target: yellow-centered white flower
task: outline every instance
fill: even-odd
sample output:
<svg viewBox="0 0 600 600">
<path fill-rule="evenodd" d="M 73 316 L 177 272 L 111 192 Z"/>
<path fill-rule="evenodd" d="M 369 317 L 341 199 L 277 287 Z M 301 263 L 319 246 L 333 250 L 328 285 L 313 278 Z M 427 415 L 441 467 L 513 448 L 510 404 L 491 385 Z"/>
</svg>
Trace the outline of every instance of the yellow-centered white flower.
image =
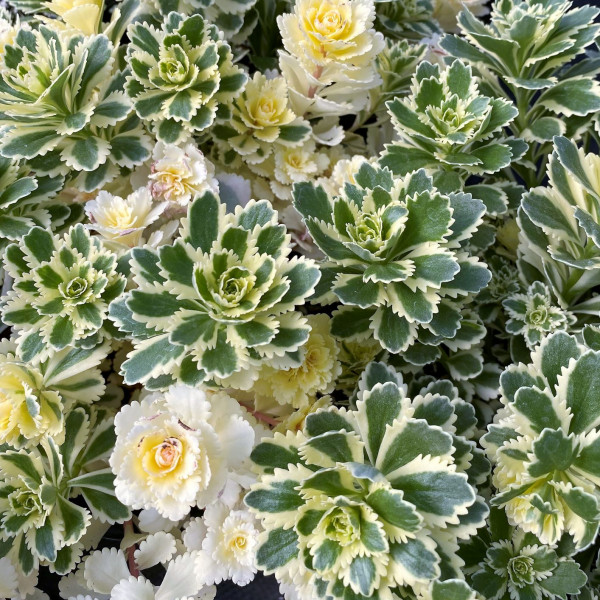
<svg viewBox="0 0 600 600">
<path fill-rule="evenodd" d="M 155 203 L 149 190 L 145 188 L 140 188 L 124 198 L 113 195 L 104 190 L 100 191 L 94 200 L 87 202 L 85 206 L 85 211 L 91 223 L 88 227 L 96 231 L 107 241 L 130 247 L 140 244 L 144 230 L 156 221 L 166 208 L 167 203 Z"/>
<path fill-rule="evenodd" d="M 153 161 L 149 178 L 152 195 L 156 200 L 165 200 L 183 207 L 209 189 L 218 194 L 218 184 L 214 177 L 214 165 L 192 144 L 188 144 L 184 147 L 158 142 L 153 151 Z"/>
<path fill-rule="evenodd" d="M 226 483 L 229 471 L 235 468 L 248 458 L 254 441 L 254 431 L 243 415 L 238 403 L 223 392 L 214 393 L 184 386 L 173 386 L 164 393 L 155 393 L 124 407 L 115 419 L 116 445 L 109 462 L 115 474 L 115 490 L 118 498 L 133 509 L 154 508 L 163 516 L 173 520 L 182 519 L 194 505 L 204 507 L 215 499 Z"/>
</svg>

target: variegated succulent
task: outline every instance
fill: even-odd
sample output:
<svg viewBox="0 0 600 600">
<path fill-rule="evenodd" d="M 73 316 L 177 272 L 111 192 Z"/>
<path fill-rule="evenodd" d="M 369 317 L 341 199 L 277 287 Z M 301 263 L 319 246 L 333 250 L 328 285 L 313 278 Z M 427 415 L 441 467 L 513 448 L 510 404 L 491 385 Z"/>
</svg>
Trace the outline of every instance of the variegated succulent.
<svg viewBox="0 0 600 600">
<path fill-rule="evenodd" d="M 522 294 L 513 294 L 502 303 L 505 310 L 508 314 L 509 318 L 506 323 L 506 330 L 511 334 L 524 336 L 527 346 L 532 349 L 541 342 L 544 337 L 557 330 L 569 331 L 576 322 L 576 316 L 558 306 L 548 286 L 540 282 L 535 282 Z"/>
<path fill-rule="evenodd" d="M 462 247 L 464 241 L 476 231 L 484 211 L 483 203 L 463 193 L 444 195 L 438 192 L 423 169 L 401 178 L 394 178 L 389 170 L 364 163 L 354 175 L 354 183 L 347 183 L 342 195 L 330 197 L 322 188 L 310 183 L 297 184 L 294 189 L 294 205 L 304 218 L 307 227 L 316 243 L 329 260 L 321 266 L 322 277 L 315 298 L 323 303 L 340 302 L 343 306 L 333 314 L 332 332 L 344 340 L 368 335 L 370 331 L 386 350 L 393 353 L 405 352 L 418 340 L 434 344 L 455 338 L 461 324 L 461 310 L 465 299 L 481 290 L 489 282 L 490 274 L 484 264 Z"/>
<path fill-rule="evenodd" d="M 115 69 L 115 48 L 105 35 L 84 36 L 68 30 L 58 31 L 40 24 L 38 30 L 19 29 L 13 44 L 8 45 L 0 78 L 0 125 L 2 129 L 0 150 L 5 158 L 29 159 L 36 173 L 53 175 L 85 172 L 83 179 L 86 189 L 92 189 L 116 174 L 117 167 L 130 167 L 140 164 L 150 156 L 149 138 L 139 129 L 134 128 L 128 118 L 132 104 L 122 88 L 123 73 Z M 129 124 L 123 132 L 124 121 Z"/>
<path fill-rule="evenodd" d="M 464 569 L 468 575 L 467 579 L 482 598 L 490 600 L 530 600 L 534 598 L 560 598 L 564 600 L 578 595 L 587 578 L 576 561 L 568 557 L 567 546 L 559 547 L 555 545 L 542 544 L 536 536 L 509 525 L 504 511 L 494 508 L 491 512 L 488 527 L 479 531 L 477 536 L 463 544 L 460 553 L 465 562 Z"/>
<path fill-rule="evenodd" d="M 13 327 L 17 337 L 18 349 L 23 361 L 45 360 L 55 351 L 74 346 L 87 347 L 95 346 L 104 334 L 110 302 L 121 295 L 125 286 L 125 279 L 117 270 L 117 259 L 114 254 L 104 249 L 99 239 L 92 237 L 87 229 L 81 224 L 71 228 L 63 237 L 56 236 L 39 227 L 32 228 L 19 244 L 11 244 L 6 250 L 4 261 L 5 270 L 14 278 L 13 288 L 2 300 L 2 320 Z"/>
<path fill-rule="evenodd" d="M 466 472 L 475 468 L 475 445 L 461 436 L 469 406 L 450 399 L 432 385 L 412 400 L 406 397 L 406 388 L 400 376 L 382 363 L 370 363 L 361 379 L 356 410 L 331 408 L 308 415 L 303 432 L 278 434 L 258 445 L 251 456 L 262 477 L 246 497 L 245 502 L 261 519 L 265 529 L 257 555 L 259 567 L 282 578 L 295 581 L 301 598 L 389 598 L 391 589 L 427 589 L 441 574 L 453 572 L 454 566 L 447 553 L 459 537 L 469 537 L 482 524 L 486 513 L 485 503 L 477 500 L 476 491 Z"/>
<path fill-rule="evenodd" d="M 237 207 L 235 213 L 226 214 L 226 208 L 213 193 L 208 192 L 193 202 L 180 231 L 180 237 L 173 246 L 162 246 L 158 252 L 145 248 L 135 248 L 132 252 L 131 268 L 137 287 L 111 306 L 111 316 L 122 331 L 132 335 L 135 349 L 123 365 L 126 383 L 142 382 L 149 388 L 163 388 L 173 381 L 194 385 L 201 381 L 224 380 L 232 385 L 248 388 L 256 376 L 258 366 L 265 360 L 280 366 L 300 366 L 300 357 L 294 353 L 308 340 L 310 328 L 305 318 L 296 310 L 314 290 L 319 278 L 319 270 L 312 260 L 290 256 L 290 238 L 268 201 L 250 202 L 244 207 Z"/>
<path fill-rule="evenodd" d="M 43 439 L 39 446 L 29 449 L 14 450 L 4 446 L 0 456 L 0 520 L 3 540 L 1 553 L 6 554 L 14 548 L 22 574 L 28 574 L 41 564 L 50 566 L 56 573 L 66 573 L 73 569 L 81 554 L 83 547 L 81 540 L 93 520 L 111 523 L 122 522 L 130 517 L 130 510 L 114 497 L 114 476 L 108 467 L 107 457 L 114 442 L 113 416 L 105 409 L 77 407 L 66 416 L 64 441 L 58 445 L 51 437 Z M 85 503 L 74 502 L 80 495 Z"/>
<path fill-rule="evenodd" d="M 549 186 L 534 188 L 524 195 L 519 213 L 520 236 L 519 241 L 519 266 L 523 278 L 529 281 L 546 280 L 563 307 L 584 315 L 597 314 L 600 309 L 599 296 L 590 293 L 600 282 L 600 221 L 599 217 L 600 197 L 600 156 L 578 149 L 573 142 L 563 137 L 556 137 L 554 141 L 554 151 L 550 158 L 548 169 Z"/>
<path fill-rule="evenodd" d="M 541 156 L 551 151 L 550 144 L 555 135 L 565 135 L 577 138 L 591 125 L 590 119 L 581 118 L 600 111 L 600 85 L 595 79 L 600 66 L 591 56 L 582 56 L 599 36 L 600 24 L 594 21 L 600 12 L 596 6 L 574 6 L 569 0 L 497 0 L 493 5 L 489 24 L 485 24 L 466 8 L 459 16 L 458 23 L 461 35 L 445 36 L 440 45 L 452 56 L 467 61 L 475 67 L 486 82 L 481 88 L 487 95 L 514 99 L 519 114 L 509 126 L 515 137 L 523 137 L 531 146 L 523 164 L 515 167 L 529 185 L 543 182 L 544 172 L 536 166 Z"/>
<path fill-rule="evenodd" d="M 595 539 L 600 523 L 599 455 L 600 451 L 600 406 L 597 399 L 597 390 L 600 385 L 600 353 L 578 343 L 577 339 L 561 331 L 546 338 L 532 354 L 532 363 L 513 365 L 506 369 L 500 378 L 502 408 L 481 441 L 494 465 L 493 482 L 498 491 L 491 501 L 492 505 L 505 507 L 510 522 L 524 531 L 534 533 L 543 544 L 555 544 L 565 532 L 573 537 L 577 549 L 585 548 Z"/>
<path fill-rule="evenodd" d="M 230 46 L 220 39 L 218 29 L 204 20 L 200 15 L 186 16 L 181 13 L 171 12 L 166 17 L 160 30 L 147 23 L 134 23 L 128 30 L 131 41 L 126 58 L 132 70 L 127 82 L 126 89 L 139 117 L 150 124 L 159 140 L 168 143 L 176 143 L 182 141 L 190 135 L 201 133 L 212 125 L 217 115 L 226 119 L 230 112 L 229 105 L 234 98 L 240 94 L 247 77 L 241 69 L 233 64 Z"/>
<path fill-rule="evenodd" d="M 388 103 L 388 109 L 392 117 L 398 140 L 388 145 L 380 161 L 396 174 L 402 175 L 421 168 L 450 171 L 465 175 L 472 174 L 478 175 L 495 173 L 510 164 L 524 153 L 526 146 L 522 141 L 506 137 L 502 131 L 518 114 L 516 107 L 508 100 L 486 96 L 480 93 L 477 79 L 472 73 L 471 67 L 457 59 L 445 70 L 441 71 L 439 65 L 425 61 L 420 63 L 412 82 L 411 95 L 403 99 L 394 99 Z"/>
</svg>

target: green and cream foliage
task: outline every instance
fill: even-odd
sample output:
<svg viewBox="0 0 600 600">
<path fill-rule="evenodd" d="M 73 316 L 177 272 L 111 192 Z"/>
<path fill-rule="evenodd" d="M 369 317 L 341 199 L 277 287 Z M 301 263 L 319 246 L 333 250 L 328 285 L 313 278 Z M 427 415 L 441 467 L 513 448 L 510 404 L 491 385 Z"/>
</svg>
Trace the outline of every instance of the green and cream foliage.
<svg viewBox="0 0 600 600">
<path fill-rule="evenodd" d="M 110 523 L 126 521 L 132 513 L 114 497 L 114 476 L 108 467 L 107 457 L 115 441 L 112 414 L 104 408 L 78 406 L 67 413 L 64 425 L 64 440 L 59 444 L 51 437 L 45 437 L 37 447 L 17 450 L 4 446 L 0 456 L 0 520 L 2 527 L 0 554 L 4 556 L 12 551 L 17 556 L 20 569 L 26 575 L 41 565 L 48 565 L 53 572 L 61 574 L 69 572 L 80 559 L 83 549 L 82 538 L 93 522 Z"/>
<path fill-rule="evenodd" d="M 576 318 L 572 313 L 559 307 L 548 286 L 540 282 L 535 282 L 522 294 L 513 294 L 501 303 L 509 317 L 506 323 L 507 332 L 514 335 L 523 335 L 527 345 L 530 349 L 534 349 L 541 341 L 545 337 L 555 331 L 559 330 L 570 331 L 576 322 Z"/>
<path fill-rule="evenodd" d="M 521 141 L 506 137 L 502 131 L 518 116 L 518 111 L 510 101 L 500 98 L 491 98 L 480 93 L 477 80 L 470 66 L 456 59 L 448 68 L 442 71 L 439 65 L 425 61 L 420 63 L 412 82 L 411 93 L 407 98 L 391 100 L 388 105 L 398 140 L 387 146 L 381 162 L 396 174 L 403 175 L 421 168 L 458 172 L 462 176 L 492 174 L 508 166 L 522 155 L 526 148 Z"/>
<path fill-rule="evenodd" d="M 0 124 L 2 131 L 0 150 L 4 157 L 29 160 L 36 173 L 49 175 L 82 173 L 79 180 L 84 189 L 91 190 L 112 177 L 120 167 L 130 168 L 143 162 L 150 154 L 150 140 L 139 127 L 136 119 L 130 116 L 131 102 L 123 90 L 123 73 L 116 68 L 115 55 L 116 49 L 106 35 L 83 36 L 68 30 L 62 31 L 40 25 L 36 30 L 20 29 L 13 44 L 6 46 L 0 78 Z"/>
<path fill-rule="evenodd" d="M 18 161 L 0 157 L 0 205 L 0 244 L 18 240 L 36 225 L 46 228 L 56 226 L 69 217 L 70 213 L 69 207 L 59 204 L 52 204 L 51 199 L 61 189 L 63 181 L 61 177 L 35 177 L 27 168 Z"/>
<path fill-rule="evenodd" d="M 544 280 L 550 285 L 562 306 L 582 315 L 597 315 L 599 308 L 597 299 L 590 293 L 600 280 L 600 223 L 599 219 L 600 199 L 600 157 L 594 154 L 587 154 L 564 137 L 556 137 L 554 141 L 554 151 L 550 158 L 548 169 L 549 186 L 533 188 L 523 198 L 519 214 L 520 235 L 519 242 L 519 265 L 523 278 L 529 281 Z"/>
<path fill-rule="evenodd" d="M 308 415 L 303 431 L 278 434 L 258 445 L 251 456 L 261 476 L 244 501 L 260 518 L 265 529 L 256 557 L 260 568 L 297 583 L 300 598 L 392 598 L 392 592 L 424 591 L 444 573 L 454 573 L 458 565 L 448 554 L 457 549 L 457 539 L 467 539 L 484 523 L 487 509 L 482 499 L 478 499 L 475 484 L 485 478 L 485 461 L 478 460 L 479 450 L 461 434 L 474 423 L 472 407 L 445 394 L 449 386 L 430 386 L 411 400 L 399 374 L 382 363 L 370 363 L 361 378 L 355 410 L 331 408 Z"/>
<path fill-rule="evenodd" d="M 318 267 L 311 260 L 301 257 L 290 257 L 290 237 L 283 226 L 277 223 L 277 214 L 268 201 L 252 201 L 230 213 L 214 194 L 207 192 L 190 206 L 188 217 L 183 220 L 179 238 L 173 246 L 162 246 L 158 252 L 143 247 L 132 250 L 131 268 L 137 288 L 111 305 L 111 316 L 121 331 L 133 337 L 134 349 L 122 368 L 126 384 L 142 382 L 149 388 L 162 388 L 174 381 L 195 385 L 202 381 L 217 380 L 236 387 L 249 388 L 257 374 L 257 368 L 266 361 L 281 368 L 300 366 L 302 358 L 298 351 L 308 339 L 310 328 L 306 319 L 296 310 L 313 292 L 320 276 Z"/>
<path fill-rule="evenodd" d="M 147 23 L 135 23 L 127 30 L 131 40 L 127 53 L 127 61 L 131 69 L 127 82 L 126 89 L 138 116 L 149 123 L 159 140 L 168 143 L 175 143 L 183 141 L 193 134 L 200 134 L 210 127 L 217 116 L 227 118 L 230 113 L 230 104 L 241 92 L 247 78 L 242 70 L 233 64 L 231 50 L 228 44 L 221 40 L 218 29 L 204 20 L 200 15 L 187 16 L 181 13 L 171 12 L 165 18 L 160 30 Z"/>
<path fill-rule="evenodd" d="M 565 598 L 578 595 L 587 578 L 575 560 L 569 558 L 564 546 L 542 544 L 536 536 L 510 526 L 503 511 L 492 509 L 488 529 L 483 529 L 473 538 L 463 545 L 460 554 L 465 560 L 465 570 L 468 574 L 467 579 L 482 597 L 491 600 L 529 600 L 533 598 Z"/>
<path fill-rule="evenodd" d="M 543 544 L 556 544 L 564 533 L 571 534 L 577 549 L 585 548 L 595 540 L 600 522 L 599 452 L 600 446 L 600 406 L 597 400 L 600 372 L 600 353 L 578 343 L 577 338 L 559 331 L 545 339 L 532 354 L 531 364 L 512 365 L 505 370 L 500 379 L 502 407 L 481 441 L 494 465 L 493 483 L 497 490 L 491 501 L 492 505 L 504 507 L 510 522 L 525 532 L 534 533 Z M 590 332 L 583 337 L 592 337 Z"/>
<path fill-rule="evenodd" d="M 487 25 L 466 9 L 458 16 L 460 35 L 445 36 L 441 43 L 442 48 L 453 57 L 467 61 L 475 67 L 483 79 L 482 90 L 488 95 L 514 100 L 519 113 L 509 127 L 515 137 L 523 137 L 531 146 L 519 171 L 527 182 L 534 185 L 543 181 L 544 172 L 536 168 L 540 158 L 550 152 L 550 144 L 555 135 L 578 137 L 591 125 L 591 119 L 584 118 L 600 110 L 600 85 L 594 78 L 600 70 L 599 62 L 591 56 L 582 56 L 598 37 L 600 25 L 594 22 L 600 10 L 593 6 L 572 7 L 572 2 L 564 0 L 499 0 L 493 3 L 490 21 Z"/>
<path fill-rule="evenodd" d="M 64 422 L 66 414 L 78 403 L 90 404 L 100 399 L 105 389 L 105 384 L 98 365 L 108 354 L 108 346 L 104 344 L 89 349 L 69 348 L 56 352 L 43 362 L 35 364 L 21 360 L 14 343 L 4 339 L 0 348 L 0 413 L 2 417 L 0 424 L 0 444 L 7 444 L 17 449 L 37 446 L 46 437 L 52 437 L 56 443 L 62 443 L 65 437 Z"/>
<path fill-rule="evenodd" d="M 11 326 L 17 335 L 18 351 L 24 361 L 43 360 L 53 355 L 57 351 L 69 347 L 94 347 L 107 332 L 106 328 L 109 304 L 123 293 L 126 279 L 117 271 L 117 257 L 109 251 L 104 249 L 99 239 L 92 236 L 84 226 L 80 224 L 73 227 L 63 236 L 56 236 L 39 227 L 32 228 L 22 239 L 21 244 L 11 244 L 6 250 L 4 258 L 4 268 L 14 280 L 12 290 L 2 298 L 2 321 Z"/>
<path fill-rule="evenodd" d="M 461 325 L 461 311 L 466 301 L 488 283 L 490 275 L 484 264 L 466 250 L 463 243 L 478 229 L 485 209 L 482 202 L 462 193 L 444 195 L 438 192 L 423 169 L 401 178 L 394 178 L 387 168 L 373 167 L 365 162 L 339 196 L 331 196 L 311 183 L 299 184 L 294 187 L 294 205 L 302 215 L 315 242 L 329 260 L 321 265 L 322 277 L 314 299 L 324 304 L 338 302 L 343 305 L 333 314 L 332 332 L 344 340 L 372 334 L 389 353 L 406 352 L 418 339 L 426 344 L 455 339 Z"/>
</svg>

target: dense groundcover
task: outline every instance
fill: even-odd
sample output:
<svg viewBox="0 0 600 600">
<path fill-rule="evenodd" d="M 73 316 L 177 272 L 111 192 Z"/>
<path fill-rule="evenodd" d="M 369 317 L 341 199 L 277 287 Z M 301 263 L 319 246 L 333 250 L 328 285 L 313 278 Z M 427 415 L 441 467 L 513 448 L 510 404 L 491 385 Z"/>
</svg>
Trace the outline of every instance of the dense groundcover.
<svg viewBox="0 0 600 600">
<path fill-rule="evenodd" d="M 9 0 L 0 10 L 0 598 L 27 600 L 319 600 L 600 600 L 600 51 L 600 5 L 562 0 L 167 0 Z"/>
</svg>

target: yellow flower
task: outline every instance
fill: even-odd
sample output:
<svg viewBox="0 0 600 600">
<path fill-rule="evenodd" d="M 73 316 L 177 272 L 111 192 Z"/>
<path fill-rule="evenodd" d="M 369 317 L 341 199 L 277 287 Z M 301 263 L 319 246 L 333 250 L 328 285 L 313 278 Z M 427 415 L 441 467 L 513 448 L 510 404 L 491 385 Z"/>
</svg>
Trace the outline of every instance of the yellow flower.
<svg viewBox="0 0 600 600">
<path fill-rule="evenodd" d="M 0 355 L 0 444 L 6 443 L 16 447 L 29 447 L 37 445 L 44 436 L 53 436 L 59 443 L 63 434 L 63 402 L 58 392 L 45 388 L 42 374 L 34 367 L 18 361 L 12 354 Z"/>
<path fill-rule="evenodd" d="M 288 91 L 284 77 L 269 79 L 257 71 L 248 83 L 242 95 L 233 102 L 231 125 L 239 135 L 228 138 L 228 143 L 249 163 L 260 163 L 268 157 L 272 150 L 272 143 L 276 141 L 284 145 L 295 146 L 304 143 L 311 131 L 310 125 L 294 113 L 288 106 Z"/>
<path fill-rule="evenodd" d="M 66 25 L 86 35 L 92 35 L 99 32 L 99 26 L 102 16 L 103 4 L 103 0 L 52 0 L 45 3 L 46 8 L 57 15 L 62 18 Z"/>
<path fill-rule="evenodd" d="M 88 228 L 96 230 L 106 240 L 122 245 L 132 247 L 139 244 L 145 228 L 155 222 L 166 207 L 166 203 L 154 204 L 150 191 L 145 188 L 141 188 L 124 198 L 115 196 L 103 190 L 99 192 L 95 200 L 86 203 L 85 210 L 91 222 Z"/>
<path fill-rule="evenodd" d="M 309 338 L 302 350 L 302 362 L 298 367 L 285 370 L 267 366 L 262 367 L 254 387 L 254 391 L 258 396 L 268 400 L 272 399 L 282 405 L 290 405 L 295 408 L 306 408 L 318 393 L 327 394 L 333 390 L 336 379 L 340 372 L 340 366 L 337 359 L 339 350 L 337 344 L 330 331 L 330 318 L 325 314 L 307 316 L 311 329 Z"/>
<path fill-rule="evenodd" d="M 304 63 L 311 62 L 322 67 L 331 63 L 361 66 L 367 65 L 383 47 L 382 35 L 371 29 L 375 18 L 375 10 L 373 2 L 369 0 L 297 0 L 293 13 L 282 15 L 278 20 L 285 49 Z"/>
</svg>

